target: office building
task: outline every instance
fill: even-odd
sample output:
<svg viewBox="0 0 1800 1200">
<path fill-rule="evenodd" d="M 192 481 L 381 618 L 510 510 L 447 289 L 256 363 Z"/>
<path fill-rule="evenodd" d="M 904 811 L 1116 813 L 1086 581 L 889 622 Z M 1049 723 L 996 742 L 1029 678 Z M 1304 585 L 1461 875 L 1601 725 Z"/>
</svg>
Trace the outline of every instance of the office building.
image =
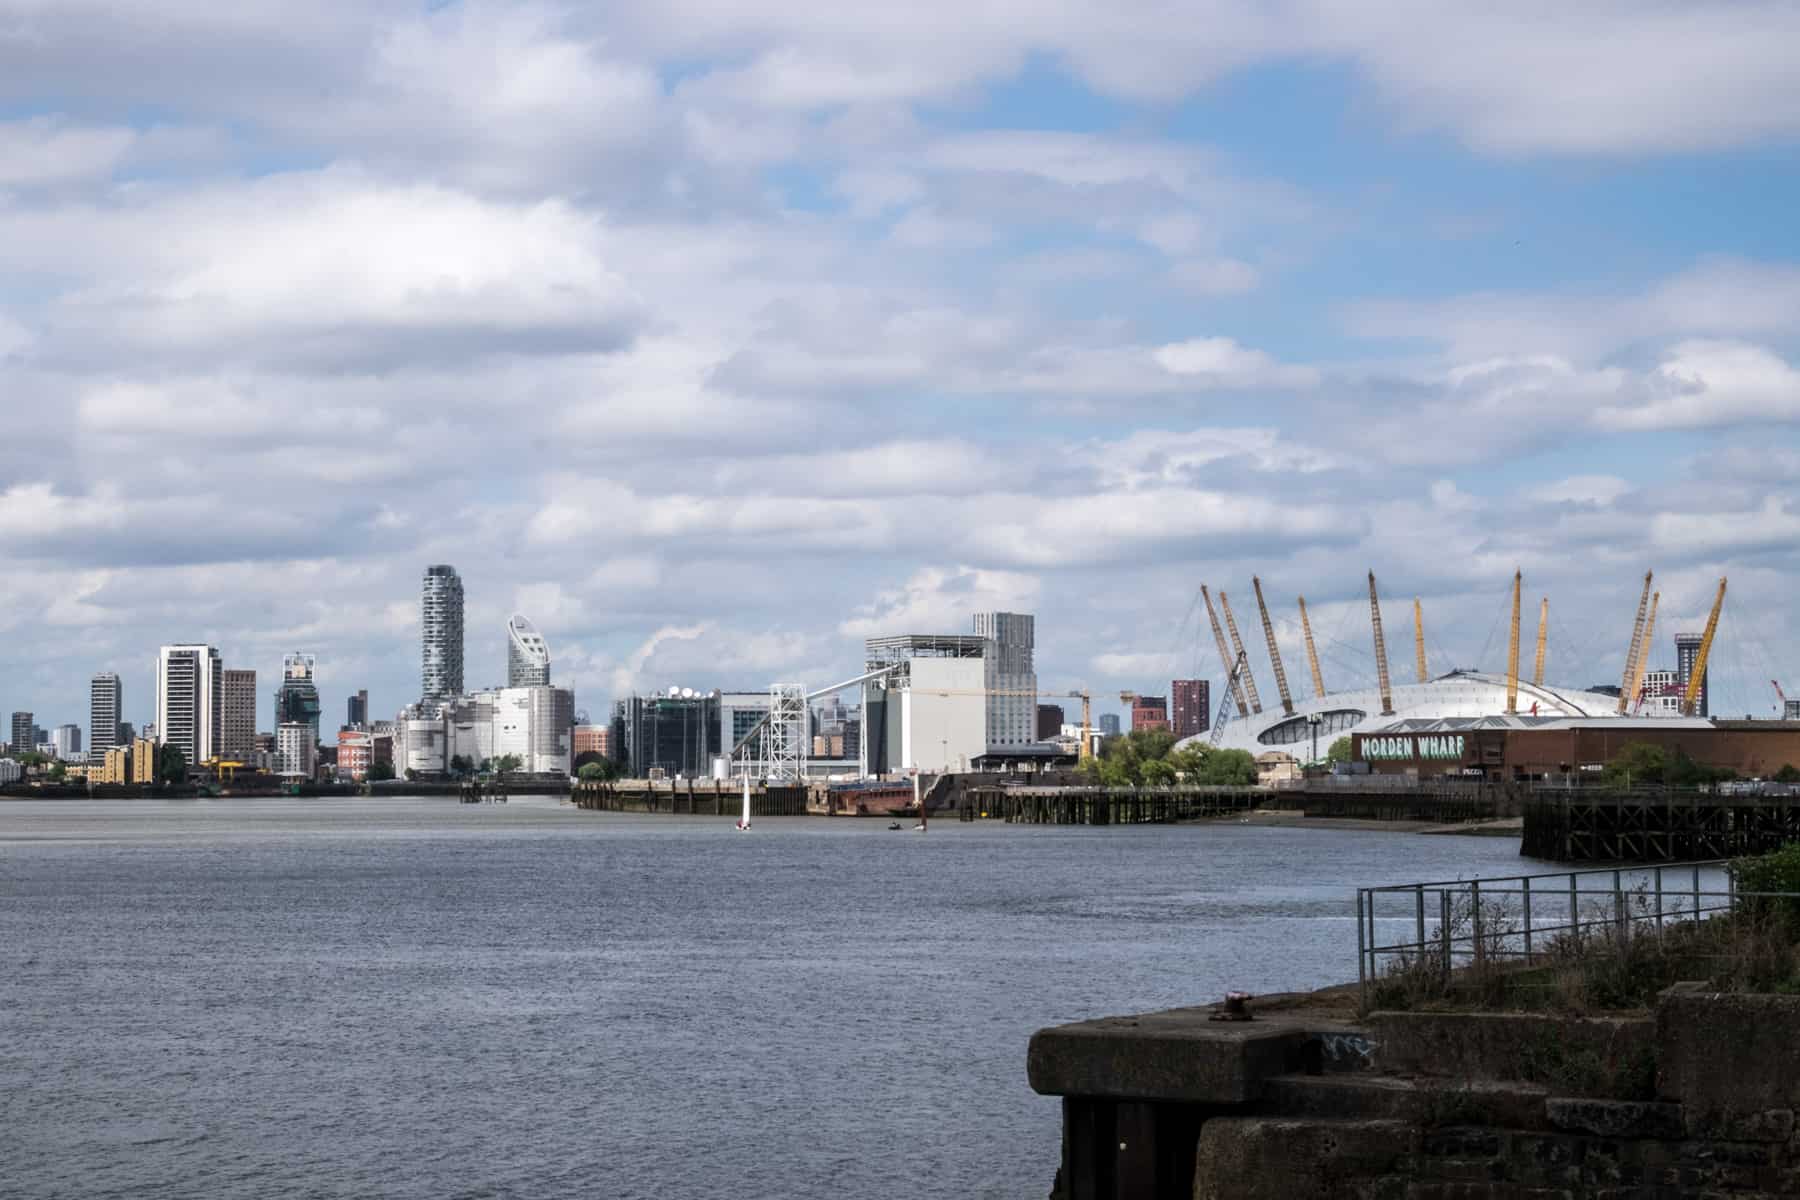
<svg viewBox="0 0 1800 1200">
<path fill-rule="evenodd" d="M 729 753 L 731 747 L 722 741 L 721 693 L 700 694 L 690 689 L 671 689 L 667 694 L 633 696 L 615 703 L 613 721 L 615 756 L 631 778 L 648 778 L 653 770 L 668 776 L 705 777 L 711 774 L 713 760 Z M 767 709 L 766 692 L 762 702 Z"/>
<path fill-rule="evenodd" d="M 1037 682 L 1034 665 L 1035 621 L 1034 615 L 1004 612 L 975 613 L 974 633 L 984 640 L 983 658 L 987 724 L 986 741 L 989 748 L 1008 749 L 1034 744 L 1037 740 Z"/>
<path fill-rule="evenodd" d="M 82 740 L 80 726 L 73 724 L 66 724 L 55 727 L 51 735 L 51 743 L 53 756 L 64 763 L 77 761 L 82 756 Z"/>
<path fill-rule="evenodd" d="M 374 734 L 369 729 L 347 726 L 340 729 L 337 736 L 336 773 L 338 779 L 360 782 L 367 778 L 373 760 Z"/>
<path fill-rule="evenodd" d="M 148 737 L 139 737 L 132 742 L 129 764 L 130 782 L 142 784 L 154 783 L 156 779 L 156 762 L 160 744 Z"/>
<path fill-rule="evenodd" d="M 303 721 L 288 721 L 278 725 L 276 732 L 275 773 L 284 777 L 306 779 L 313 779 L 317 769 L 317 736 L 312 726 Z"/>
<path fill-rule="evenodd" d="M 1149 730 L 1169 730 L 1167 697 L 1137 696 L 1131 701 L 1131 728 L 1133 732 Z"/>
<path fill-rule="evenodd" d="M 19 782 L 24 777 L 24 768 L 18 761 L 9 757 L 0 757 L 0 785 Z"/>
<path fill-rule="evenodd" d="M 1783 699 L 1783 719 L 1789 721 L 1800 721 L 1800 700 L 1790 699 Z"/>
<path fill-rule="evenodd" d="M 1172 707 L 1169 718 L 1172 731 L 1178 739 L 1209 732 L 1212 718 L 1210 703 L 1210 681 L 1202 679 L 1180 679 L 1171 681 L 1171 695 Z"/>
<path fill-rule="evenodd" d="M 282 682 L 274 698 L 274 721 L 277 726 L 289 723 L 304 723 L 313 731 L 312 735 L 316 746 L 320 727 L 321 703 L 315 682 L 316 660 L 314 654 L 295 652 L 284 656 Z"/>
<path fill-rule="evenodd" d="M 1684 696 L 1690 685 L 1703 639 L 1702 634 L 1688 633 L 1677 633 L 1675 637 L 1678 682 Z M 1694 715 L 1702 717 L 1710 716 L 1707 673 L 1702 670 Z"/>
<path fill-rule="evenodd" d="M 1097 726 L 1101 736 L 1118 736 L 1121 732 L 1121 719 L 1118 714 L 1110 713 L 1102 713 L 1097 719 Z"/>
<path fill-rule="evenodd" d="M 1038 741 L 1047 741 L 1059 737 L 1066 718 L 1065 710 L 1059 705 L 1040 704 L 1036 708 L 1036 732 Z"/>
<path fill-rule="evenodd" d="M 90 717 L 88 743 L 89 751 L 95 755 L 103 755 L 119 744 L 121 718 L 121 679 L 116 673 L 103 672 L 93 675 L 90 684 Z"/>
<path fill-rule="evenodd" d="M 421 699 L 429 702 L 463 694 L 464 688 L 464 591 L 462 582 L 453 566 L 442 564 L 427 567 L 423 576 L 421 599 Z"/>
<path fill-rule="evenodd" d="M 365 728 L 369 725 L 368 710 L 368 693 L 365 688 L 348 697 L 346 727 L 353 729 Z"/>
<path fill-rule="evenodd" d="M 222 663 L 217 649 L 199 643 L 162 646 L 158 656 L 156 692 L 156 725 L 160 743 L 180 748 L 190 768 L 214 758 L 222 733 Z"/>
<path fill-rule="evenodd" d="M 35 733 L 34 713 L 26 711 L 16 711 L 11 714 L 9 745 L 13 754 L 18 755 L 33 751 L 35 747 Z"/>
<path fill-rule="evenodd" d="M 515 613 L 507 623 L 508 645 L 508 664 L 507 687 L 549 686 L 550 682 L 550 659 L 545 641 L 534 625 L 524 616 Z"/>
<path fill-rule="evenodd" d="M 247 763 L 254 750 L 256 728 L 256 671 L 248 669 L 226 669 L 221 672 L 221 740 L 218 757 L 225 760 Z"/>
<path fill-rule="evenodd" d="M 577 725 L 573 730 L 573 754 L 578 759 L 590 754 L 609 759 L 613 757 L 612 729 L 610 725 L 588 725 Z"/>
<path fill-rule="evenodd" d="M 429 776 L 448 773 L 458 757 L 475 767 L 505 755 L 519 758 L 518 773 L 568 776 L 573 760 L 574 696 L 570 688 L 528 687 L 495 689 L 408 706 L 394 723 L 392 759 L 396 772 Z M 378 740 L 371 753 L 381 754 Z"/>
<path fill-rule="evenodd" d="M 118 736 L 115 744 L 126 748 L 139 736 L 133 724 L 128 721 L 120 721 L 118 728 Z"/>
</svg>

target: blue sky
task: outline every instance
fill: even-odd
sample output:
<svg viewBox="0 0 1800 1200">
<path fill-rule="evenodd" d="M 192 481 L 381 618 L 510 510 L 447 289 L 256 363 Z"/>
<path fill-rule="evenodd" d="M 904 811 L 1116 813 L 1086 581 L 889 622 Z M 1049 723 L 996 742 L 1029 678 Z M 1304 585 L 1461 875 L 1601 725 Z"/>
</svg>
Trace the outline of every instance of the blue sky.
<svg viewBox="0 0 1800 1200">
<path fill-rule="evenodd" d="M 1173 673 L 1218 674 L 1208 635 L 1185 618 L 1201 581 L 1242 597 L 1262 577 L 1288 654 L 1298 655 L 1292 597 L 1304 592 L 1329 640 L 1328 685 L 1372 678 L 1363 575 L 1375 569 L 1396 613 L 1423 596 L 1434 666 L 1501 666 L 1496 624 L 1514 568 L 1552 602 L 1551 676 L 1574 685 L 1617 680 L 1643 571 L 1657 570 L 1666 632 L 1701 621 L 1718 577 L 1732 579 L 1715 684 L 1725 710 L 1768 711 L 1771 678 L 1800 677 L 1792 610 L 1800 408 L 1800 86 L 1788 61 L 1800 21 L 1791 4 L 1198 3 L 1184 7 L 1008 0 L 922 5 L 415 3 L 168 0 L 150 20 L 93 0 L 0 0 L 0 467 L 0 710 L 33 709 L 42 725 L 83 719 L 89 674 L 118 669 L 132 719 L 146 720 L 155 646 L 200 637 L 274 681 L 283 651 L 315 652 L 329 712 L 360 686 L 388 713 L 417 693 L 417 581 L 427 562 L 455 562 L 470 589 L 470 684 L 498 678 L 509 612 L 531 615 L 590 711 L 632 688 L 822 682 L 854 672 L 869 633 L 965 628 L 982 606 L 1037 612 L 1043 686 L 1162 691 Z"/>
</svg>

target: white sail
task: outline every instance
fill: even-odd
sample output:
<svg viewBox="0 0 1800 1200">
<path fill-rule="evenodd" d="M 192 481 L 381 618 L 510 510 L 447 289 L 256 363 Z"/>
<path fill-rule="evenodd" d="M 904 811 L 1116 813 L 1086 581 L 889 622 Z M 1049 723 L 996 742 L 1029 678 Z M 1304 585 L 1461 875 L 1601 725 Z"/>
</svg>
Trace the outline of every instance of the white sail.
<svg viewBox="0 0 1800 1200">
<path fill-rule="evenodd" d="M 749 830 L 751 826 L 751 798 L 749 781 L 746 775 L 743 782 L 742 802 L 742 815 L 737 827 L 741 830 Z"/>
</svg>

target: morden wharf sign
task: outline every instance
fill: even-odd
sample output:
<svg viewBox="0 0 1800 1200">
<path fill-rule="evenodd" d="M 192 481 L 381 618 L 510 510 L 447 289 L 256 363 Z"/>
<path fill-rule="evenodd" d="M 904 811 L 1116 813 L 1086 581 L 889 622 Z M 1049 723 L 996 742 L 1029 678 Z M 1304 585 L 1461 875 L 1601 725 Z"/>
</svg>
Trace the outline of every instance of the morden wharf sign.
<svg viewBox="0 0 1800 1200">
<path fill-rule="evenodd" d="M 1460 735 L 1404 735 L 1400 736 L 1366 736 L 1361 739 L 1361 757 L 1366 761 L 1381 761 L 1418 759 L 1439 760 L 1461 760 L 1464 755 L 1465 738 Z"/>
</svg>

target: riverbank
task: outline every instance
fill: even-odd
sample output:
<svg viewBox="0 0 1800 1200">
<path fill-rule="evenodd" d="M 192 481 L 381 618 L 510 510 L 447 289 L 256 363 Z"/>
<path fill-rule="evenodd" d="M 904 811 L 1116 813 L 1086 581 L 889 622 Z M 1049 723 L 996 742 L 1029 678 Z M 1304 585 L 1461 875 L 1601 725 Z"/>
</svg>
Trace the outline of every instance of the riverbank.
<svg viewBox="0 0 1800 1200">
<path fill-rule="evenodd" d="M 1323 817 L 1309 816 L 1303 811 L 1275 809 L 1257 809 L 1245 814 L 1224 820 L 1255 826 L 1320 830 L 1352 830 L 1415 834 L 1518 838 L 1522 831 L 1522 818 L 1512 817 L 1481 821 L 1446 823 L 1421 820 Z"/>
</svg>

